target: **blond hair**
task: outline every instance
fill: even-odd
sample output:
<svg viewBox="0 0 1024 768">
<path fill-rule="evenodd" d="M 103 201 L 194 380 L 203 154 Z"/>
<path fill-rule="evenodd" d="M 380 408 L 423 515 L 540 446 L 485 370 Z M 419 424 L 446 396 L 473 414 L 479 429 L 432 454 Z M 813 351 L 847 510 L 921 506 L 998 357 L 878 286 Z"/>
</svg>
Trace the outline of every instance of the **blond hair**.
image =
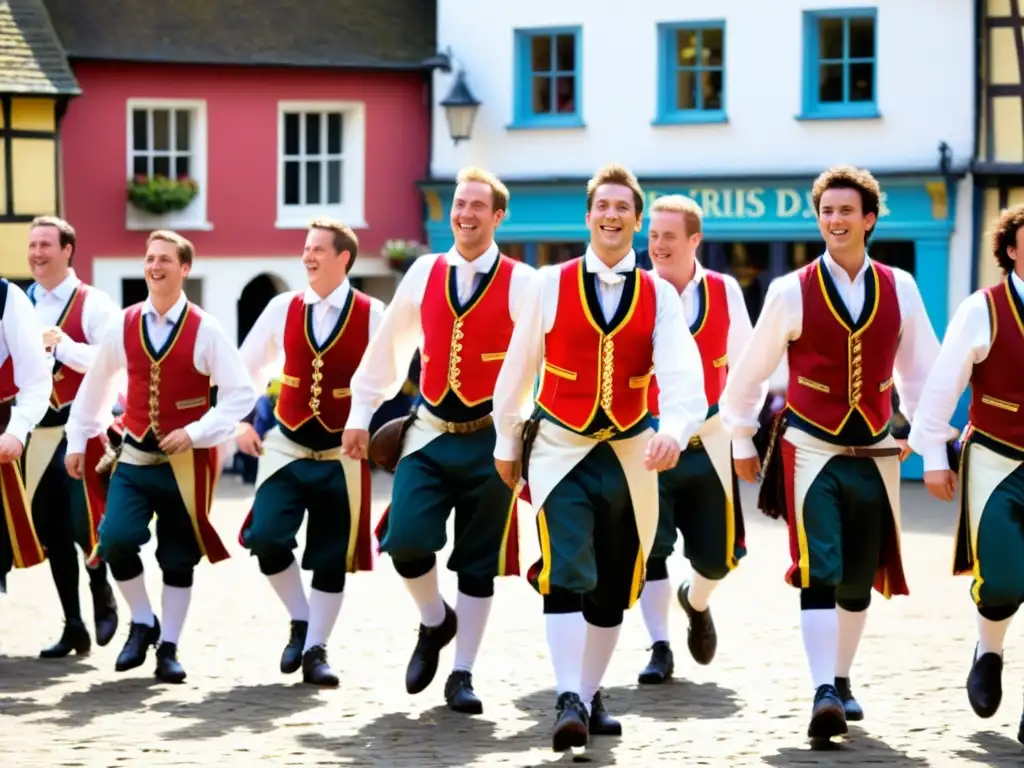
<svg viewBox="0 0 1024 768">
<path fill-rule="evenodd" d="M 169 243 L 175 246 L 178 258 L 180 264 L 187 265 L 192 265 L 195 257 L 195 250 L 193 244 L 187 239 L 174 231 L 164 229 L 153 231 L 148 237 L 146 243 L 147 250 L 154 241 L 160 241 Z"/>
<path fill-rule="evenodd" d="M 702 233 L 703 210 L 699 204 L 691 198 L 678 194 L 657 197 L 651 205 L 650 213 L 665 212 L 677 213 L 682 216 L 687 236 Z"/>
<path fill-rule="evenodd" d="M 609 164 L 597 170 L 587 185 L 587 211 L 591 211 L 595 192 L 601 186 L 607 184 L 621 185 L 629 188 L 633 194 L 635 211 L 638 215 L 642 214 L 644 206 L 644 193 L 635 175 L 621 164 Z"/>
<path fill-rule="evenodd" d="M 456 184 L 475 182 L 489 186 L 492 192 L 492 210 L 497 211 L 503 211 L 507 210 L 510 194 L 505 184 L 494 174 L 482 168 L 472 166 L 461 169 L 456 178 Z"/>
</svg>

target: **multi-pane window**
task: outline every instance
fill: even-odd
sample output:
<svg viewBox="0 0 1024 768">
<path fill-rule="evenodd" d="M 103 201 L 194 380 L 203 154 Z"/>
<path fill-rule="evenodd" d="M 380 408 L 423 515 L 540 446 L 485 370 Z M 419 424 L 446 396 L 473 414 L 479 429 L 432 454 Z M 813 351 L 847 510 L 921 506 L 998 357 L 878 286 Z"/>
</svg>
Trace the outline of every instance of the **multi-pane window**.
<svg viewBox="0 0 1024 768">
<path fill-rule="evenodd" d="M 670 92 L 666 111 L 720 111 L 724 109 L 724 26 L 719 24 L 704 26 L 689 26 L 664 29 L 662 42 L 666 53 L 666 85 Z"/>
<path fill-rule="evenodd" d="M 132 108 L 131 113 L 131 163 L 133 176 L 161 176 L 172 178 L 190 177 L 195 173 L 193 158 L 194 151 L 192 138 L 194 115 L 193 110 L 186 108 Z"/>
<path fill-rule="evenodd" d="M 344 201 L 343 175 L 345 115 L 339 111 L 287 111 L 282 113 L 282 193 L 284 206 L 306 206 L 339 205 Z"/>
<path fill-rule="evenodd" d="M 807 67 L 805 87 L 805 112 L 842 115 L 870 114 L 876 112 L 877 46 L 877 18 L 873 9 L 847 11 L 807 12 L 805 16 Z"/>
<path fill-rule="evenodd" d="M 581 35 L 579 28 L 550 30 L 516 30 L 517 81 L 516 120 L 524 123 L 553 124 L 578 122 L 580 118 L 581 72 Z"/>
</svg>

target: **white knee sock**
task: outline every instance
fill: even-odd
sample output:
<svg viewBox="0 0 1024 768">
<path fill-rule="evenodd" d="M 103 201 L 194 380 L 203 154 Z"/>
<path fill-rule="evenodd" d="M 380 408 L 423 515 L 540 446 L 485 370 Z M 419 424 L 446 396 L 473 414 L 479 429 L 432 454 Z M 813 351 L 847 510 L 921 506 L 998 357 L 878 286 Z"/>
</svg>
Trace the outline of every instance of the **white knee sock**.
<svg viewBox="0 0 1024 768">
<path fill-rule="evenodd" d="M 455 646 L 454 670 L 471 672 L 473 668 L 486 627 L 492 603 L 492 597 L 483 598 L 473 597 L 460 592 L 457 597 L 456 612 L 458 622 Z"/>
<path fill-rule="evenodd" d="M 652 581 L 647 581 L 644 585 L 640 600 L 643 618 L 651 639 L 652 643 L 669 641 L 669 612 L 672 595 L 672 586 L 669 578 Z"/>
<path fill-rule="evenodd" d="M 161 625 L 161 642 L 166 642 L 178 644 L 181 633 L 189 607 L 192 588 L 171 586 L 164 584 L 162 598 L 162 607 L 163 619 Z"/>
<path fill-rule="evenodd" d="M 429 627 L 436 627 L 442 624 L 446 615 L 444 603 L 439 590 L 437 569 L 436 564 L 427 574 L 411 579 L 403 579 L 410 594 L 420 610 L 422 625 Z"/>
<path fill-rule="evenodd" d="M 272 587 L 285 606 L 292 621 L 309 621 L 309 607 L 301 576 L 298 562 L 293 560 L 289 567 L 282 571 L 267 577 Z"/>
<path fill-rule="evenodd" d="M 581 686 L 581 676 L 583 660 L 587 639 L 587 627 L 581 612 L 559 614 L 545 614 L 546 635 L 556 680 L 557 695 L 567 692 L 579 693 Z"/>
<path fill-rule="evenodd" d="M 589 713 L 592 698 L 599 689 L 613 654 L 621 629 L 621 624 L 612 628 L 600 627 L 587 623 L 586 628 L 586 641 L 581 672 L 580 696 Z"/>
<path fill-rule="evenodd" d="M 990 652 L 1002 656 L 1005 637 L 1013 617 L 998 621 L 993 621 L 978 614 L 978 638 L 977 657 Z"/>
<path fill-rule="evenodd" d="M 816 689 L 822 685 L 834 685 L 836 670 L 838 643 L 838 621 L 835 609 L 813 609 L 811 610 L 801 610 L 801 632 L 813 684 Z"/>
<path fill-rule="evenodd" d="M 132 622 L 152 627 L 155 623 L 155 618 L 146 588 L 144 574 L 140 574 L 134 578 L 124 581 L 115 580 L 121 593 L 130 609 Z"/>
<path fill-rule="evenodd" d="M 309 601 L 309 621 L 303 653 L 318 645 L 325 646 L 333 629 L 339 614 L 343 600 L 343 592 L 334 593 L 321 591 L 314 588 L 310 590 Z"/>
<path fill-rule="evenodd" d="M 711 594 L 721 581 L 706 578 L 695 571 L 692 575 L 687 593 L 688 600 L 691 606 L 695 611 L 702 612 L 708 609 L 709 601 Z"/>
<path fill-rule="evenodd" d="M 838 636 L 836 671 L 836 676 L 848 678 L 866 623 L 868 610 L 852 612 L 837 606 L 836 611 L 837 616 Z"/>
</svg>

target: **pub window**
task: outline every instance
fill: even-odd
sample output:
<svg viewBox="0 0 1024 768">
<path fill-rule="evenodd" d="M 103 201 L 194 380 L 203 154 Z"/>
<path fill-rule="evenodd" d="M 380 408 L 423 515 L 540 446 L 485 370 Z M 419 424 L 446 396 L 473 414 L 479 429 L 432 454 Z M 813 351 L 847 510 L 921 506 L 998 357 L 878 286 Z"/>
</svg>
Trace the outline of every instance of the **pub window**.
<svg viewBox="0 0 1024 768">
<path fill-rule="evenodd" d="M 535 125 L 541 127 L 582 125 L 581 94 L 582 56 L 581 45 L 582 31 L 578 27 L 541 30 L 516 30 L 515 35 L 515 95 L 515 122 L 521 126 Z"/>
<path fill-rule="evenodd" d="M 851 10 L 809 11 L 804 12 L 805 57 L 804 78 L 804 118 L 833 117 L 838 119 L 852 117 L 877 117 L 877 13 L 873 8 Z"/>
<path fill-rule="evenodd" d="M 659 111 L 657 122 L 725 122 L 725 23 L 721 21 L 663 24 L 658 26 L 659 59 Z"/>
</svg>

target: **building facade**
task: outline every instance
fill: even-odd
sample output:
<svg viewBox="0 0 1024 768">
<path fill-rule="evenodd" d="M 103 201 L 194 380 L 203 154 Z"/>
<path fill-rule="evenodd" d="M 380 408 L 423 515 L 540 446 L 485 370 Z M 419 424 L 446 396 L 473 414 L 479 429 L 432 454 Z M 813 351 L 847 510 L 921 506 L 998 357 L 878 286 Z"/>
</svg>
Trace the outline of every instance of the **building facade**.
<svg viewBox="0 0 1024 768">
<path fill-rule="evenodd" d="M 1004 278 L 992 254 L 990 244 L 991 228 L 1000 212 L 1009 206 L 1024 203 L 1024 4 L 1019 0 L 976 0 L 978 85 L 976 108 L 976 142 L 973 166 L 975 226 L 975 287 L 986 287 Z"/>
<path fill-rule="evenodd" d="M 80 94 L 80 88 L 65 58 L 61 45 L 42 0 L 11 0 L 0 5 L 0 47 L 5 52 L 0 61 L 0 244 L 0 275 L 26 287 L 31 281 L 26 257 L 29 223 L 35 217 L 61 211 L 59 148 L 60 127 L 69 102 Z"/>
<path fill-rule="evenodd" d="M 46 0 L 83 93 L 66 115 L 63 138 L 65 216 L 78 228 L 81 255 L 78 272 L 125 306 L 146 297 L 140 262 L 149 230 L 173 228 L 194 242 L 198 256 L 186 286 L 191 299 L 218 318 L 231 337 L 241 340 L 267 302 L 278 292 L 307 284 L 301 257 L 306 228 L 313 218 L 326 215 L 351 225 L 361 241 L 351 275 L 354 284 L 386 300 L 392 294 L 396 277 L 379 251 L 388 239 L 423 240 L 422 198 L 415 184 L 427 173 L 430 147 L 431 58 L 436 53 L 433 5 L 413 0 L 321 0 L 300 5 L 268 0 L 253 0 L 226 25 L 227 2 L 169 5 L 109 0 Z M 156 179 L 171 179 L 171 191 L 163 196 L 150 186 Z"/>
<path fill-rule="evenodd" d="M 670 0 L 647 0 L 624 15 L 597 16 L 585 0 L 527 1 L 493 7 L 487 25 L 476 24 L 468 0 L 439 0 L 438 41 L 481 104 L 469 140 L 453 143 L 446 132 L 444 107 L 435 106 L 431 178 L 423 184 L 430 247 L 440 251 L 452 243 L 447 217 L 455 173 L 466 164 L 482 165 L 502 176 L 511 191 L 510 211 L 497 236 L 505 252 L 541 266 L 581 254 L 586 242 L 584 183 L 599 165 L 619 161 L 635 171 L 649 198 L 680 192 L 696 199 L 705 210 L 703 263 L 737 276 L 754 318 L 758 315 L 769 280 L 816 257 L 823 250 L 809 193 L 814 177 L 830 165 L 850 163 L 871 169 L 883 184 L 883 209 L 869 250 L 876 259 L 906 269 L 916 277 L 935 329 L 942 336 L 951 310 L 969 291 L 972 252 L 971 183 L 965 174 L 973 152 L 974 18 L 971 5 L 955 0 L 930 1 L 927 17 L 903 0 L 881 0 L 857 8 L 832 0 L 778 0 L 769 4 L 724 0 L 695 11 Z M 435 73 L 436 92 L 449 88 L 453 74 Z M 919 462 L 907 462 L 905 475 L 920 474 Z M 638 249 L 646 245 L 646 227 L 637 238 Z"/>
</svg>

